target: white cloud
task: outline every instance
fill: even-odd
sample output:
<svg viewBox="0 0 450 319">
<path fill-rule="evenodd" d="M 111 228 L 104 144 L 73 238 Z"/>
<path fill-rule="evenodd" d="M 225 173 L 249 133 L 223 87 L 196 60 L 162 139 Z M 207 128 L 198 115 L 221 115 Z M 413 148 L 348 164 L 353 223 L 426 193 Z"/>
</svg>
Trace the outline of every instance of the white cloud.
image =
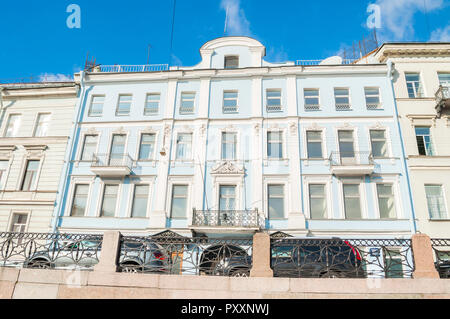
<svg viewBox="0 0 450 319">
<path fill-rule="evenodd" d="M 375 4 L 379 5 L 381 10 L 381 31 L 379 32 L 382 39 L 387 41 L 398 40 L 412 40 L 414 36 L 414 15 L 418 12 L 433 11 L 444 6 L 444 0 L 427 0 L 425 5 L 424 0 L 377 0 Z"/>
<path fill-rule="evenodd" d="M 440 28 L 435 30 L 431 33 L 430 41 L 445 42 L 450 42 L 450 25 L 448 25 L 444 28 Z"/>
<path fill-rule="evenodd" d="M 40 75 L 39 76 L 39 82 L 68 82 L 73 81 L 73 77 L 70 75 L 60 74 L 44 73 Z"/>
<path fill-rule="evenodd" d="M 244 11 L 240 6 L 240 0 L 221 0 L 221 8 L 226 11 L 228 11 L 227 26 L 226 32 L 228 35 L 243 36 L 251 36 L 250 28 L 250 24 L 245 15 Z"/>
</svg>

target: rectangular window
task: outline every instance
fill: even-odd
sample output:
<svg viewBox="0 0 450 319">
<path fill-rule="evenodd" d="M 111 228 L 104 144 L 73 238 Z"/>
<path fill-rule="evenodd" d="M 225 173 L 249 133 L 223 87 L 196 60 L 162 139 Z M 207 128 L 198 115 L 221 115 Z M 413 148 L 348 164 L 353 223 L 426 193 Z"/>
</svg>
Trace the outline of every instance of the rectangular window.
<svg viewBox="0 0 450 319">
<path fill-rule="evenodd" d="M 231 210 L 235 210 L 236 194 L 236 186 L 228 186 L 222 185 L 220 186 L 219 195 L 219 210 L 222 211 Z"/>
<path fill-rule="evenodd" d="M 28 214 L 16 213 L 14 213 L 12 217 L 12 220 L 9 232 L 17 232 L 21 233 L 25 232 L 27 224 Z"/>
<path fill-rule="evenodd" d="M 444 197 L 443 192 L 442 185 L 425 185 L 425 189 L 427 200 L 428 208 L 430 219 L 446 219 L 447 215 Z"/>
<path fill-rule="evenodd" d="M 154 155 L 155 145 L 156 134 L 142 134 L 141 137 L 140 147 L 139 154 L 139 160 L 148 160 L 152 159 Z"/>
<path fill-rule="evenodd" d="M 224 61 L 224 68 L 227 69 L 231 69 L 238 68 L 239 66 L 239 57 L 237 56 L 225 56 Z"/>
<path fill-rule="evenodd" d="M 100 215 L 102 217 L 114 217 L 116 208 L 117 200 L 118 195 L 119 185 L 112 185 L 106 184 L 104 187 L 103 197 Z"/>
<path fill-rule="evenodd" d="M 88 115 L 91 116 L 101 116 L 103 111 L 103 107 L 105 98 L 105 96 L 93 96 L 91 102 L 91 104 Z"/>
<path fill-rule="evenodd" d="M 368 87 L 364 88 L 365 92 L 365 94 L 366 106 L 368 110 L 379 109 L 381 105 L 380 100 L 380 94 L 379 89 L 378 87 L 372 88 L 366 88 Z"/>
<path fill-rule="evenodd" d="M 159 110 L 160 98 L 160 94 L 158 93 L 154 93 L 150 94 L 147 94 L 146 99 L 146 101 L 144 109 L 144 115 L 153 115 L 158 114 Z"/>
<path fill-rule="evenodd" d="M 85 216 L 86 207 L 89 188 L 89 185 L 83 184 L 78 184 L 76 185 L 75 186 L 74 193 L 72 205 L 70 216 L 75 216 L 79 217 L 81 216 Z"/>
<path fill-rule="evenodd" d="M 21 190 L 23 191 L 27 191 L 34 190 L 36 187 L 36 179 L 40 161 L 38 160 L 29 160 L 27 163 L 26 170 L 25 172 Z"/>
<path fill-rule="evenodd" d="M 430 127 L 415 127 L 415 132 L 419 155 L 432 156 L 433 154 L 432 142 L 431 140 Z"/>
<path fill-rule="evenodd" d="M 37 137 L 47 136 L 48 128 L 51 114 L 46 114 L 40 113 L 42 114 L 38 114 L 38 116 L 36 124 L 34 131 L 34 136 Z"/>
<path fill-rule="evenodd" d="M 176 155 L 176 159 L 180 160 L 184 160 L 191 159 L 192 153 L 192 134 L 190 133 L 180 133 L 179 135 L 178 133 L 177 146 Z"/>
<path fill-rule="evenodd" d="M 269 89 L 271 90 L 266 90 L 266 99 L 267 109 L 266 107 L 267 112 L 278 112 L 282 110 L 281 95 L 281 90 L 277 89 Z"/>
<path fill-rule="evenodd" d="M 269 215 L 269 219 L 280 219 L 284 218 L 284 185 L 268 185 L 268 201 Z"/>
<path fill-rule="evenodd" d="M 125 147 L 126 135 L 120 134 L 114 134 L 113 136 L 111 148 L 110 155 L 109 165 L 113 166 L 121 164 L 125 154 Z"/>
<path fill-rule="evenodd" d="M 344 184 L 343 187 L 344 198 L 345 218 L 348 219 L 361 219 L 362 217 L 361 207 L 360 203 L 359 184 Z"/>
<path fill-rule="evenodd" d="M 187 205 L 188 187 L 187 185 L 173 185 L 172 192 L 171 218 L 186 218 Z"/>
<path fill-rule="evenodd" d="M 409 98 L 419 98 L 423 96 L 423 90 L 420 79 L 420 74 L 418 73 L 405 73 L 407 88 Z"/>
<path fill-rule="evenodd" d="M 277 159 L 282 159 L 283 157 L 283 151 L 282 132 L 277 131 L 279 132 L 268 132 L 267 135 L 267 154 L 268 158 Z"/>
<path fill-rule="evenodd" d="M 347 88 L 335 88 L 334 90 L 336 110 L 340 111 L 341 110 L 349 110 L 351 109 L 350 102 L 349 89 Z"/>
<path fill-rule="evenodd" d="M 387 149 L 387 145 L 385 133 L 385 130 L 370 130 L 370 135 L 372 151 L 372 156 L 376 158 L 384 158 L 388 156 Z"/>
<path fill-rule="evenodd" d="M 342 162 L 349 161 L 353 161 L 355 157 L 353 131 L 349 130 L 339 130 L 338 133 L 339 148 L 340 156 Z"/>
<path fill-rule="evenodd" d="M 119 99 L 118 104 L 116 111 L 116 115 L 118 116 L 122 116 L 129 115 L 131 108 L 132 99 L 132 95 L 119 95 Z"/>
<path fill-rule="evenodd" d="M 441 86 L 446 87 L 450 87 L 450 73 L 438 73 L 439 83 Z"/>
<path fill-rule="evenodd" d="M 5 188 L 6 180 L 6 172 L 8 168 L 9 162 L 8 160 L 0 160 L 0 190 L 2 190 Z"/>
<path fill-rule="evenodd" d="M 226 160 L 235 160 L 236 158 L 236 152 L 237 134 L 235 133 L 226 132 L 222 132 L 222 154 L 221 159 Z"/>
<path fill-rule="evenodd" d="M 385 219 L 391 219 L 396 218 L 396 212 L 394 195 L 393 190 L 393 186 L 390 184 L 377 184 L 377 190 L 379 209 L 380 214 L 380 218 Z"/>
<path fill-rule="evenodd" d="M 96 135 L 85 135 L 84 140 L 83 149 L 81 155 L 81 160 L 85 160 L 88 161 L 92 160 L 97 148 L 97 144 L 98 136 Z"/>
<path fill-rule="evenodd" d="M 183 92 L 181 95 L 181 99 L 180 114 L 190 114 L 194 113 L 195 98 L 196 94 L 197 93 L 193 93 Z"/>
<path fill-rule="evenodd" d="M 4 137 L 17 137 L 18 132 L 19 130 L 21 118 L 21 115 L 19 114 L 11 114 L 9 117 L 7 124 L 7 129 L 6 129 Z"/>
<path fill-rule="evenodd" d="M 323 158 L 322 149 L 322 132 L 320 131 L 308 131 L 306 132 L 307 142 L 307 148 L 308 158 L 311 159 L 319 159 Z"/>
<path fill-rule="evenodd" d="M 327 218 L 327 206 L 325 190 L 325 184 L 309 184 L 309 193 L 310 211 L 311 219 L 323 219 Z"/>
<path fill-rule="evenodd" d="M 236 91 L 224 91 L 223 96 L 223 113 L 234 113 L 238 111 L 238 92 Z"/>
<path fill-rule="evenodd" d="M 320 109 L 319 94 L 319 89 L 304 89 L 304 95 L 305 111 L 311 111 L 318 110 Z"/>
<path fill-rule="evenodd" d="M 135 185 L 133 203 L 131 217 L 146 217 L 147 215 L 148 200 L 149 194 L 149 185 Z"/>
</svg>

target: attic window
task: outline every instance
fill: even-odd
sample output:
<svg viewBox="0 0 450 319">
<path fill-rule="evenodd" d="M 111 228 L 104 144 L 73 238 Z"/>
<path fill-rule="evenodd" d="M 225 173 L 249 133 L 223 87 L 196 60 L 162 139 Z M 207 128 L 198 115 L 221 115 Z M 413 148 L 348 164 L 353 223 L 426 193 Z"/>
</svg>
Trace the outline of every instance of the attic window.
<svg viewBox="0 0 450 319">
<path fill-rule="evenodd" d="M 239 57 L 237 56 L 225 56 L 224 67 L 226 69 L 238 68 L 239 66 Z"/>
</svg>

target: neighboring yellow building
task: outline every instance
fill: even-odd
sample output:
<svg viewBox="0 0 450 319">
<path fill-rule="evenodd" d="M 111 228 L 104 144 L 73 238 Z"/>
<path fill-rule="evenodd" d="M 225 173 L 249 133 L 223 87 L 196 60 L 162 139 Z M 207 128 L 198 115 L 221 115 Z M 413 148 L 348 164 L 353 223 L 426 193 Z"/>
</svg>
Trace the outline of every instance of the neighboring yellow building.
<svg viewBox="0 0 450 319">
<path fill-rule="evenodd" d="M 450 43 L 387 43 L 380 47 L 373 55 L 380 63 L 393 63 L 393 81 L 399 118 L 408 165 L 418 231 L 428 234 L 431 238 L 448 238 L 450 233 L 450 93 Z"/>
<path fill-rule="evenodd" d="M 68 139 L 72 127 L 73 115 L 76 103 L 77 85 L 72 82 L 58 83 L 9 84 L 0 86 L 1 95 L 0 126 L 0 231 L 31 232 L 50 232 L 51 221 Z"/>
</svg>

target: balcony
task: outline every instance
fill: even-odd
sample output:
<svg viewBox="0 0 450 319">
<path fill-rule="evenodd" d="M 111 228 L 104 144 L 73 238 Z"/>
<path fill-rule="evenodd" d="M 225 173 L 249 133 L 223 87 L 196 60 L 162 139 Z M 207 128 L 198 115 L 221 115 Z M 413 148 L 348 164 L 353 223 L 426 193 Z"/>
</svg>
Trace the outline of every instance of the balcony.
<svg viewBox="0 0 450 319">
<path fill-rule="evenodd" d="M 436 99 L 436 110 L 439 118 L 441 115 L 443 110 L 450 107 L 450 86 L 443 86 L 441 85 L 435 95 Z"/>
<path fill-rule="evenodd" d="M 129 175 L 131 171 L 133 160 L 128 154 L 94 154 L 93 157 L 93 161 L 91 165 L 91 171 L 97 175 L 103 177 L 123 177 Z"/>
<path fill-rule="evenodd" d="M 373 173 L 375 167 L 371 153 L 372 152 L 332 152 L 329 159 L 330 163 L 330 169 L 332 174 L 336 176 L 356 176 L 369 175 Z"/>
<path fill-rule="evenodd" d="M 192 228 L 199 230 L 204 229 L 202 230 L 210 229 L 215 231 L 226 230 L 240 230 L 247 231 L 245 230 L 255 231 L 263 228 L 264 224 L 264 218 L 259 213 L 257 209 L 253 210 L 198 210 L 194 209 L 191 229 Z"/>
</svg>

